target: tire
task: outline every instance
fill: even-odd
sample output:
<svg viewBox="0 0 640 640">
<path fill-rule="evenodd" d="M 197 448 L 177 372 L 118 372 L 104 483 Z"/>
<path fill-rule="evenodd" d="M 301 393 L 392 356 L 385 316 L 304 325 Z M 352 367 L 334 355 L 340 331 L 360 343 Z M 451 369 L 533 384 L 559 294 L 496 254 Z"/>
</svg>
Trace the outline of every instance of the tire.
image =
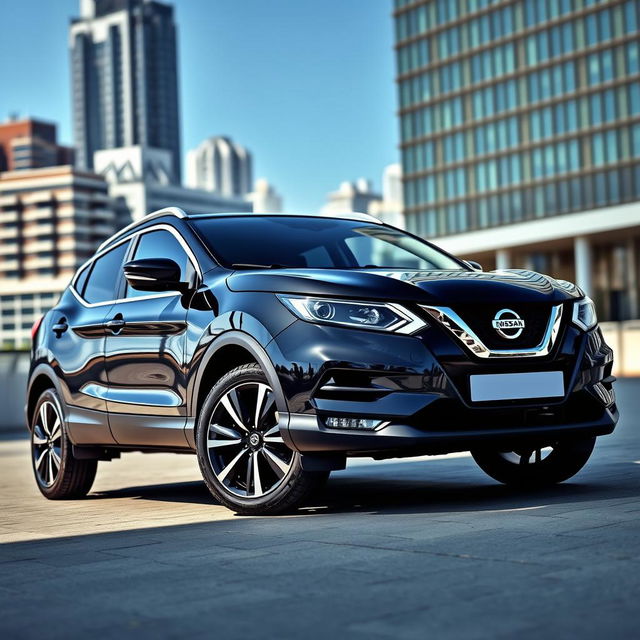
<svg viewBox="0 0 640 640">
<path fill-rule="evenodd" d="M 528 488 L 544 487 L 562 482 L 570 478 L 580 471 L 588 460 L 595 446 L 595 438 L 585 438 L 585 439 L 557 442 L 545 447 L 524 447 L 516 451 L 506 452 L 484 449 L 471 451 L 474 460 L 487 475 L 504 484 L 517 487 Z"/>
<path fill-rule="evenodd" d="M 301 465 L 301 455 L 284 445 L 277 426 L 278 416 L 273 392 L 264 373 L 257 364 L 244 364 L 225 374 L 211 389 L 199 413 L 196 431 L 196 442 L 199 465 L 206 485 L 216 500 L 241 515 L 269 515 L 290 511 L 303 502 L 306 497 L 326 480 L 329 474 L 304 471 Z"/>
<path fill-rule="evenodd" d="M 41 394 L 35 407 L 30 425 L 32 466 L 38 488 L 45 497 L 52 500 L 80 498 L 86 496 L 94 481 L 97 469 L 97 460 L 79 460 L 73 457 L 72 445 L 69 439 L 61 401 L 54 389 L 48 389 Z"/>
</svg>

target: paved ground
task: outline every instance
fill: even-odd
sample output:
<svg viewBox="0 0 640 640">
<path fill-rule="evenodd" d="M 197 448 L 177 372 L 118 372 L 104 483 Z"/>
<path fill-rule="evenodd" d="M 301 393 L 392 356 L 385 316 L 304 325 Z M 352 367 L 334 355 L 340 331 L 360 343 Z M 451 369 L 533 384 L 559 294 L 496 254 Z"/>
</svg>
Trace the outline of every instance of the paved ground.
<svg viewBox="0 0 640 640">
<path fill-rule="evenodd" d="M 242 518 L 213 503 L 198 478 L 196 459 L 187 456 L 129 454 L 119 461 L 102 463 L 92 495 L 85 501 L 52 503 L 40 498 L 30 474 L 27 440 L 11 439 L 0 442 L 0 632 L 1 638 L 134 637 L 413 638 L 638 638 L 640 580 L 640 380 L 623 380 L 618 387 L 624 419 L 613 436 L 601 439 L 587 468 L 570 482 L 549 490 L 521 494 L 498 485 L 479 472 L 470 457 L 353 465 L 333 478 L 311 506 L 289 517 Z"/>
</svg>

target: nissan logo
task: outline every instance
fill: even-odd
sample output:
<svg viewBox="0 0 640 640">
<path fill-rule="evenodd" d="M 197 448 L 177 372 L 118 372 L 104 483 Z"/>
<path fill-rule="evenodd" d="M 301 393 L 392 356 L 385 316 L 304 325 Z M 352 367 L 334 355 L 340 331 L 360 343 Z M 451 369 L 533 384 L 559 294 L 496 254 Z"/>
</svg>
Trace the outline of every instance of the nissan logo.
<svg viewBox="0 0 640 640">
<path fill-rule="evenodd" d="M 516 339 L 521 335 L 525 327 L 525 321 L 519 317 L 517 313 L 510 309 L 505 308 L 497 312 L 492 322 L 492 325 L 499 335 L 507 339 Z"/>
</svg>

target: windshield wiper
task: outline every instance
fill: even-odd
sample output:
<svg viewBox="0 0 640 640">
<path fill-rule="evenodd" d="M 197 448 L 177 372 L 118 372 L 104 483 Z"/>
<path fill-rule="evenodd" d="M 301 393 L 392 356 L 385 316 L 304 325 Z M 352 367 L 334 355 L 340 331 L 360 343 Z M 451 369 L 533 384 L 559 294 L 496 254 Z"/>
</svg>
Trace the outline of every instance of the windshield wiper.
<svg viewBox="0 0 640 640">
<path fill-rule="evenodd" d="M 275 264 L 266 265 L 264 264 L 240 263 L 233 263 L 231 266 L 236 269 L 272 269 L 287 268 L 283 266 L 285 265 Z"/>
</svg>

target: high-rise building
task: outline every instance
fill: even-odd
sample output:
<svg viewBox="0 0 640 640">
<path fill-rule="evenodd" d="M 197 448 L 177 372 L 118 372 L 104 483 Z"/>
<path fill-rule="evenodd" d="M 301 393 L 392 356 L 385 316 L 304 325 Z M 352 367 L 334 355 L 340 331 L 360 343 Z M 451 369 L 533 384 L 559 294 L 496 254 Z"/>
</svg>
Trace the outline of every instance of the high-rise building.
<svg viewBox="0 0 640 640">
<path fill-rule="evenodd" d="M 243 198 L 251 192 L 253 183 L 252 172 L 252 157 L 250 152 L 244 147 L 234 142 L 230 138 L 223 136 L 207 138 L 196 148 L 187 153 L 187 185 L 193 188 L 202 189 L 216 193 L 224 197 L 238 197 Z"/>
<path fill-rule="evenodd" d="M 22 169 L 0 173 L 0 348 L 19 348 L 29 344 L 29 331 L 34 321 L 53 305 L 77 268 L 93 254 L 100 243 L 120 228 L 129 215 L 120 204 L 109 197 L 106 182 L 99 176 L 64 165 L 33 169 Z"/>
<path fill-rule="evenodd" d="M 172 6 L 153 0 L 81 0 L 81 17 L 73 20 L 70 27 L 70 41 L 72 68 L 74 131 L 78 165 L 85 169 L 93 169 L 94 154 L 97 150 L 136 146 L 166 150 L 171 154 L 172 182 L 180 183 L 180 140 L 177 71 L 176 28 Z"/>
<path fill-rule="evenodd" d="M 254 213 L 277 213 L 283 211 L 283 199 L 277 192 L 274 186 L 269 183 L 266 179 L 261 178 L 256 181 L 255 186 L 253 191 L 247 195 L 247 199 L 252 205 Z"/>
<path fill-rule="evenodd" d="M 48 166 L 74 163 L 74 148 L 57 144 L 56 124 L 30 118 L 18 120 L 13 118 L 0 125 L 0 171 L 10 171 L 22 169 L 31 169 Z"/>
<path fill-rule="evenodd" d="M 640 292 L 640 2 L 629 0 L 396 0 L 394 10 L 406 227 L 458 254 L 481 261 L 486 268 L 527 267 L 578 282 L 596 301 L 601 318 L 615 320 L 638 317 Z"/>
</svg>

